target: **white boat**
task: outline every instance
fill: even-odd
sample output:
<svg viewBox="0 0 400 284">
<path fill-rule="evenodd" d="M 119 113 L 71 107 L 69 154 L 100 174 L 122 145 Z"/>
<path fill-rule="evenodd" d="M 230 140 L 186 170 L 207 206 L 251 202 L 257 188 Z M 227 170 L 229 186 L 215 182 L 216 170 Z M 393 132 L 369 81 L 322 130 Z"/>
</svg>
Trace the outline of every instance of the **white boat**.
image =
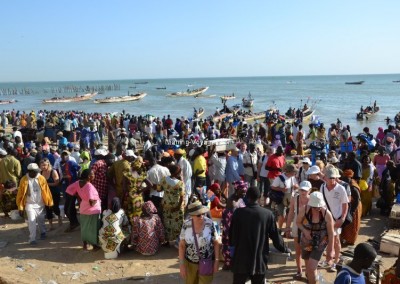
<svg viewBox="0 0 400 284">
<path fill-rule="evenodd" d="M 93 93 L 89 93 L 82 95 L 79 96 L 77 93 L 75 97 L 54 97 L 50 99 L 47 99 L 43 100 L 43 103 L 61 103 L 72 102 L 76 102 L 85 101 L 90 99 L 98 94 L 99 93 L 95 92 Z"/>
<path fill-rule="evenodd" d="M 0 105 L 9 104 L 17 102 L 17 101 L 13 99 L 14 100 L 0 100 Z"/>
<path fill-rule="evenodd" d="M 208 90 L 209 89 L 208 85 L 207 87 L 203 87 L 196 89 L 190 90 L 189 88 L 187 91 L 183 92 L 174 92 L 166 95 L 166 96 L 171 97 L 179 97 L 190 96 L 194 96 L 202 94 Z"/>
<path fill-rule="evenodd" d="M 93 101 L 96 103 L 113 103 L 126 102 L 139 100 L 143 98 L 148 94 L 146 93 L 137 93 L 135 94 L 129 94 L 125 96 L 118 96 L 110 97 L 103 99 L 97 99 Z"/>
<path fill-rule="evenodd" d="M 227 102 L 226 101 L 235 99 L 236 98 L 234 93 L 231 95 L 227 95 L 219 97 L 221 98 L 221 101 L 223 104 Z"/>
<path fill-rule="evenodd" d="M 250 92 L 247 97 L 248 98 L 243 98 L 242 101 L 242 106 L 244 107 L 248 107 L 248 108 L 252 107 L 254 103 L 254 99 L 252 97 Z"/>
</svg>

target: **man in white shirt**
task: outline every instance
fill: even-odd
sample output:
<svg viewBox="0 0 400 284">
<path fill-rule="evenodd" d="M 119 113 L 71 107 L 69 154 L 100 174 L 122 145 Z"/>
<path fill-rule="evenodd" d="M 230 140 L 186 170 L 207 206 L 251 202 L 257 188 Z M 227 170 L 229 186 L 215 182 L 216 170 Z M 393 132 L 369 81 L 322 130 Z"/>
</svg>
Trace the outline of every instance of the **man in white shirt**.
<svg viewBox="0 0 400 284">
<path fill-rule="evenodd" d="M 192 192 L 192 185 L 191 181 L 192 175 L 192 168 L 189 162 L 183 155 L 185 154 L 185 150 L 179 148 L 175 151 L 174 156 L 177 162 L 181 169 L 182 179 L 184 183 L 185 187 L 185 198 L 184 196 L 185 205 L 187 205 Z"/>
<path fill-rule="evenodd" d="M 306 173 L 310 167 L 311 166 L 311 162 L 309 158 L 308 157 L 304 157 L 302 161 L 302 165 L 299 169 L 297 177 L 299 183 L 301 183 L 303 181 L 307 181 L 308 179 L 308 175 Z"/>
<path fill-rule="evenodd" d="M 334 221 L 334 240 L 335 258 L 334 262 L 330 267 L 330 271 L 335 272 L 336 270 L 336 265 L 339 260 L 341 248 L 340 237 L 341 231 L 341 227 L 344 221 L 347 214 L 349 200 L 345 188 L 339 184 L 337 179 L 341 177 L 340 176 L 338 169 L 332 166 L 326 168 L 326 173 L 325 177 L 326 183 L 322 185 L 320 190 L 324 196 L 325 202 L 327 203 L 327 207 L 332 214 Z M 330 259 L 327 259 L 329 264 Z"/>
<path fill-rule="evenodd" d="M 243 154 L 244 177 L 244 180 L 249 183 L 250 186 L 257 186 L 257 162 L 258 158 L 257 153 L 255 150 L 255 146 L 254 144 L 250 144 L 249 146 L 249 150 Z"/>
<path fill-rule="evenodd" d="M 281 230 L 285 219 L 286 208 L 289 208 L 291 199 L 294 192 L 298 188 L 298 184 L 296 176 L 298 170 L 294 165 L 290 164 L 286 164 L 284 169 L 284 173 L 280 175 L 274 179 L 271 185 L 271 190 L 273 190 L 284 193 L 283 199 L 281 203 L 272 202 L 272 206 L 276 206 L 278 213 L 278 228 Z"/>
<path fill-rule="evenodd" d="M 257 172 L 258 176 L 257 181 L 259 185 L 260 194 L 264 196 L 264 206 L 268 205 L 269 204 L 269 200 L 268 195 L 270 188 L 270 182 L 268 176 L 267 178 L 268 172 L 269 171 L 265 169 L 265 167 L 269 157 L 273 154 L 273 151 L 271 147 L 267 146 L 265 149 L 265 152 L 263 156 L 259 159 Z"/>
<path fill-rule="evenodd" d="M 147 174 L 147 179 L 153 184 L 153 188 L 150 191 L 150 199 L 153 203 L 159 212 L 161 212 L 161 204 L 163 197 L 164 193 L 165 192 L 161 191 L 160 184 L 163 178 L 171 175 L 169 169 L 160 165 L 156 162 L 155 158 L 154 158 L 149 161 L 149 163 L 151 167 L 148 171 Z"/>
</svg>

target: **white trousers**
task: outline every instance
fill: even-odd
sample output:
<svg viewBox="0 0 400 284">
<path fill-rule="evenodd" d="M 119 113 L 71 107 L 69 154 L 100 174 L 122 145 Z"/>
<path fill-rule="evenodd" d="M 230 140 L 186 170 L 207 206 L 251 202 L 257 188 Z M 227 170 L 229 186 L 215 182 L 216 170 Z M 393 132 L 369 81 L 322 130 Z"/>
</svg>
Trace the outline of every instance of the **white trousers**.
<svg viewBox="0 0 400 284">
<path fill-rule="evenodd" d="M 45 207 L 43 206 L 39 208 L 26 208 L 27 220 L 29 231 L 29 242 L 35 241 L 36 239 L 36 224 L 38 224 L 40 234 L 46 233 L 45 222 Z"/>
</svg>

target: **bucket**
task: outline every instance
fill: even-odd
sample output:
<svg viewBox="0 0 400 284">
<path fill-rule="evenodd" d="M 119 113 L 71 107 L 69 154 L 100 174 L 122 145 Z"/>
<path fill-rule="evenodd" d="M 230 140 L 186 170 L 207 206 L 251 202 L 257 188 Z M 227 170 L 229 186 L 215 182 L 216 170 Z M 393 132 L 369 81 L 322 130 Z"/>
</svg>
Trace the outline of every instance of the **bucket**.
<svg viewBox="0 0 400 284">
<path fill-rule="evenodd" d="M 116 259 L 118 256 L 118 252 L 116 251 L 112 251 L 114 252 L 107 252 L 109 253 L 105 252 L 104 255 L 105 259 Z"/>
<path fill-rule="evenodd" d="M 19 215 L 19 211 L 17 210 L 13 210 L 9 212 L 11 213 L 9 214 L 11 219 L 15 221 L 18 220 L 22 220 L 23 218 Z"/>
</svg>

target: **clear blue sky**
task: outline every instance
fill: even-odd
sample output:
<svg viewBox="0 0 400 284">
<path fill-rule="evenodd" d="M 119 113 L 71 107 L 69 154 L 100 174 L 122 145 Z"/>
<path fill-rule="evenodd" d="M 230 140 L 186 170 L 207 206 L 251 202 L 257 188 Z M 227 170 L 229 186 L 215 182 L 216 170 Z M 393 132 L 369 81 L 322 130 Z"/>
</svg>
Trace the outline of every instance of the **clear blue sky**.
<svg viewBox="0 0 400 284">
<path fill-rule="evenodd" d="M 231 1 L 224 0 L 180 1 L 169 0 L 129 1 L 78 1 L 20 0 L 22 1 L 1 1 L 0 34 L 1 38 L 0 59 L 0 81 L 38 81 L 159 78 L 248 76 L 359 74 L 400 73 L 400 35 L 400 1 L 355 0 L 351 1 Z"/>
</svg>

